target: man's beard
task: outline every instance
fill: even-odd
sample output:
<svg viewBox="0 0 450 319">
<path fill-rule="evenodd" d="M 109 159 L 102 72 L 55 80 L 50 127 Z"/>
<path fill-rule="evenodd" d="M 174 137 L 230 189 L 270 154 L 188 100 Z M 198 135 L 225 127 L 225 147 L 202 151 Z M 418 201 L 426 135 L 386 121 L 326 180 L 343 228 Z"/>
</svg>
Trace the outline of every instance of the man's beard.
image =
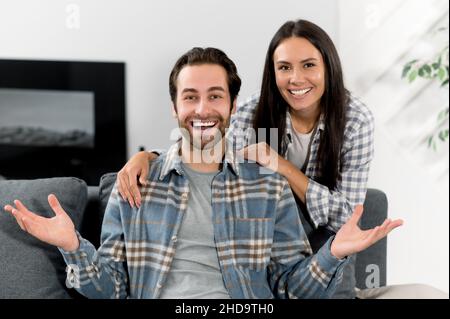
<svg viewBox="0 0 450 319">
<path fill-rule="evenodd" d="M 183 139 L 188 139 L 191 146 L 193 150 L 197 149 L 202 151 L 210 149 L 219 145 L 217 144 L 224 141 L 225 135 L 225 131 L 228 127 L 230 122 L 230 117 L 226 121 L 220 116 L 217 116 L 204 119 L 196 117 L 188 117 L 183 123 L 179 121 L 179 125 Z M 190 123 L 195 120 L 206 120 L 217 121 L 217 124 L 213 128 L 207 129 L 197 128 L 193 127 Z"/>
</svg>

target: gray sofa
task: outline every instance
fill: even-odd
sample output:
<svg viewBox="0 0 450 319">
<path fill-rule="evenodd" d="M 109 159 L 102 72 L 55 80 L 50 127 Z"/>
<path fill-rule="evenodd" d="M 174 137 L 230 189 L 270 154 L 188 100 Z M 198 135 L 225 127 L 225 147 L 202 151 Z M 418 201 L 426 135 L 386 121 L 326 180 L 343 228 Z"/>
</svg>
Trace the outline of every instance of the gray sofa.
<svg viewBox="0 0 450 319">
<path fill-rule="evenodd" d="M 20 230 L 14 219 L 10 214 L 3 212 L 0 216 L 0 279 L 0 298 L 83 298 L 72 289 L 65 288 L 65 272 L 66 266 L 58 250 L 54 247 L 42 243 Z M 115 173 L 103 175 L 98 186 L 87 186 L 85 182 L 75 178 L 57 178 L 34 180 L 11 181 L 5 180 L 0 182 L 0 203 L 1 207 L 12 202 L 16 198 L 20 199 L 33 211 L 48 217 L 54 216 L 47 202 L 47 195 L 53 193 L 59 198 L 62 205 L 71 217 L 82 236 L 89 240 L 98 248 L 100 237 L 101 225 L 105 208 L 112 188 L 115 181 Z M 365 289 L 375 271 L 376 281 L 381 286 L 386 285 L 386 238 L 356 256 L 356 284 L 358 288 Z M 382 223 L 387 216 L 387 198 L 382 191 L 369 188 L 364 205 L 365 210 L 361 222 L 362 229 L 371 228 Z"/>
</svg>

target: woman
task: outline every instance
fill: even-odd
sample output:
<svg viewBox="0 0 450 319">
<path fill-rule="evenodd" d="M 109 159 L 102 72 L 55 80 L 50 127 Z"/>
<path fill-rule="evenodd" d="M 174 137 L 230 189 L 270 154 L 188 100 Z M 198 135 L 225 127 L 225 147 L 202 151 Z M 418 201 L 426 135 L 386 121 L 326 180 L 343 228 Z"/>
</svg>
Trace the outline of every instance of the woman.
<svg viewBox="0 0 450 319">
<path fill-rule="evenodd" d="M 325 31 L 313 23 L 303 20 L 286 22 L 275 34 L 269 46 L 266 58 L 260 95 L 253 97 L 238 108 L 231 125 L 233 132 L 252 127 L 258 132 L 258 128 L 278 128 L 277 147 L 272 148 L 264 142 L 247 146 L 242 152 L 245 157 L 275 170 L 287 179 L 300 207 L 302 221 L 314 251 L 347 221 L 356 205 L 364 203 L 369 168 L 373 155 L 373 118 L 369 109 L 351 95 L 344 87 L 341 65 L 335 46 Z M 157 155 L 141 152 L 134 156 L 118 174 L 118 185 L 120 194 L 132 204 L 140 205 L 140 195 L 137 187 L 136 177 L 140 175 L 140 182 L 144 184 L 148 169 L 148 160 Z M 337 293 L 336 297 L 354 297 L 354 270 L 350 269 L 344 273 L 349 276 L 342 281 L 344 285 Z M 266 130 L 265 140 L 269 140 L 269 130 Z M 279 165 L 272 166 L 274 157 Z"/>
</svg>

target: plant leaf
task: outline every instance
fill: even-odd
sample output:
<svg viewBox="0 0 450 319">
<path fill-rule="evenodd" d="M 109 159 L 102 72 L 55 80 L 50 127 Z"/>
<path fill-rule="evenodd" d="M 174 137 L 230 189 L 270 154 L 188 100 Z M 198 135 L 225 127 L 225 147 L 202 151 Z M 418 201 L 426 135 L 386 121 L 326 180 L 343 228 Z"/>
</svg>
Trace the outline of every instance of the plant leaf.
<svg viewBox="0 0 450 319">
<path fill-rule="evenodd" d="M 405 65 L 403 69 L 402 75 L 401 78 L 405 78 L 410 70 L 411 70 L 412 66 L 410 65 Z"/>
<path fill-rule="evenodd" d="M 411 66 L 419 60 L 417 59 L 413 59 L 415 60 L 410 61 L 405 65 L 408 66 L 408 65 Z"/>
<path fill-rule="evenodd" d="M 424 77 L 425 75 L 425 73 L 423 67 L 421 67 L 420 69 L 419 67 L 418 73 L 419 77 Z"/>
<path fill-rule="evenodd" d="M 413 70 L 409 75 L 408 77 L 409 83 L 411 83 L 417 78 L 418 72 L 417 70 Z"/>
<path fill-rule="evenodd" d="M 448 129 L 446 129 L 441 131 L 440 130 L 438 137 L 439 135 L 439 139 L 443 142 L 445 142 L 448 137 L 448 133 L 449 133 Z"/>
<path fill-rule="evenodd" d="M 431 69 L 430 65 L 426 64 L 422 66 L 422 68 L 426 74 L 427 73 L 429 75 L 430 75 L 432 71 L 432 67 Z"/>
<path fill-rule="evenodd" d="M 428 139 L 428 147 L 431 147 L 433 142 L 433 135 L 431 135 Z"/>
<path fill-rule="evenodd" d="M 438 72 L 437 75 L 440 81 L 443 82 L 445 78 L 446 73 L 445 69 L 441 67 Z"/>
<path fill-rule="evenodd" d="M 446 107 L 446 108 L 440 111 L 438 115 L 438 121 L 440 122 L 446 118 L 448 117 L 449 113 L 449 107 Z"/>
</svg>

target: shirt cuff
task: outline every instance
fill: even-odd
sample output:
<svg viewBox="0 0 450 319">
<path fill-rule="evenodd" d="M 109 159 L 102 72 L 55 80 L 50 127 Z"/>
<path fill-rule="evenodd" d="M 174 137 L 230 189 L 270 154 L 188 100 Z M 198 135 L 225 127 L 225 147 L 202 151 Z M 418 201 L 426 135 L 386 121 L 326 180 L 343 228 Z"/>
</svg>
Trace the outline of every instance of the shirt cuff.
<svg viewBox="0 0 450 319">
<path fill-rule="evenodd" d="M 307 210 L 316 229 L 319 226 L 328 224 L 329 191 L 327 187 L 320 184 L 310 178 L 308 182 L 308 185 L 306 193 L 306 204 Z"/>
<path fill-rule="evenodd" d="M 81 236 L 77 230 L 76 232 L 79 242 L 79 246 L 77 250 L 71 251 L 67 251 L 59 247 L 58 248 L 67 264 L 69 265 L 73 264 L 78 265 L 87 265 L 89 259 L 94 255 L 96 251 L 94 246 L 88 241 Z"/>
<path fill-rule="evenodd" d="M 338 267 L 342 266 L 342 265 L 348 261 L 348 257 L 344 257 L 343 259 L 339 259 L 332 255 L 331 250 L 331 246 L 333 239 L 334 241 L 335 236 L 331 236 L 327 241 L 319 250 L 316 254 L 318 264 L 319 264 L 322 270 L 327 272 L 330 273 L 334 273 Z"/>
</svg>

